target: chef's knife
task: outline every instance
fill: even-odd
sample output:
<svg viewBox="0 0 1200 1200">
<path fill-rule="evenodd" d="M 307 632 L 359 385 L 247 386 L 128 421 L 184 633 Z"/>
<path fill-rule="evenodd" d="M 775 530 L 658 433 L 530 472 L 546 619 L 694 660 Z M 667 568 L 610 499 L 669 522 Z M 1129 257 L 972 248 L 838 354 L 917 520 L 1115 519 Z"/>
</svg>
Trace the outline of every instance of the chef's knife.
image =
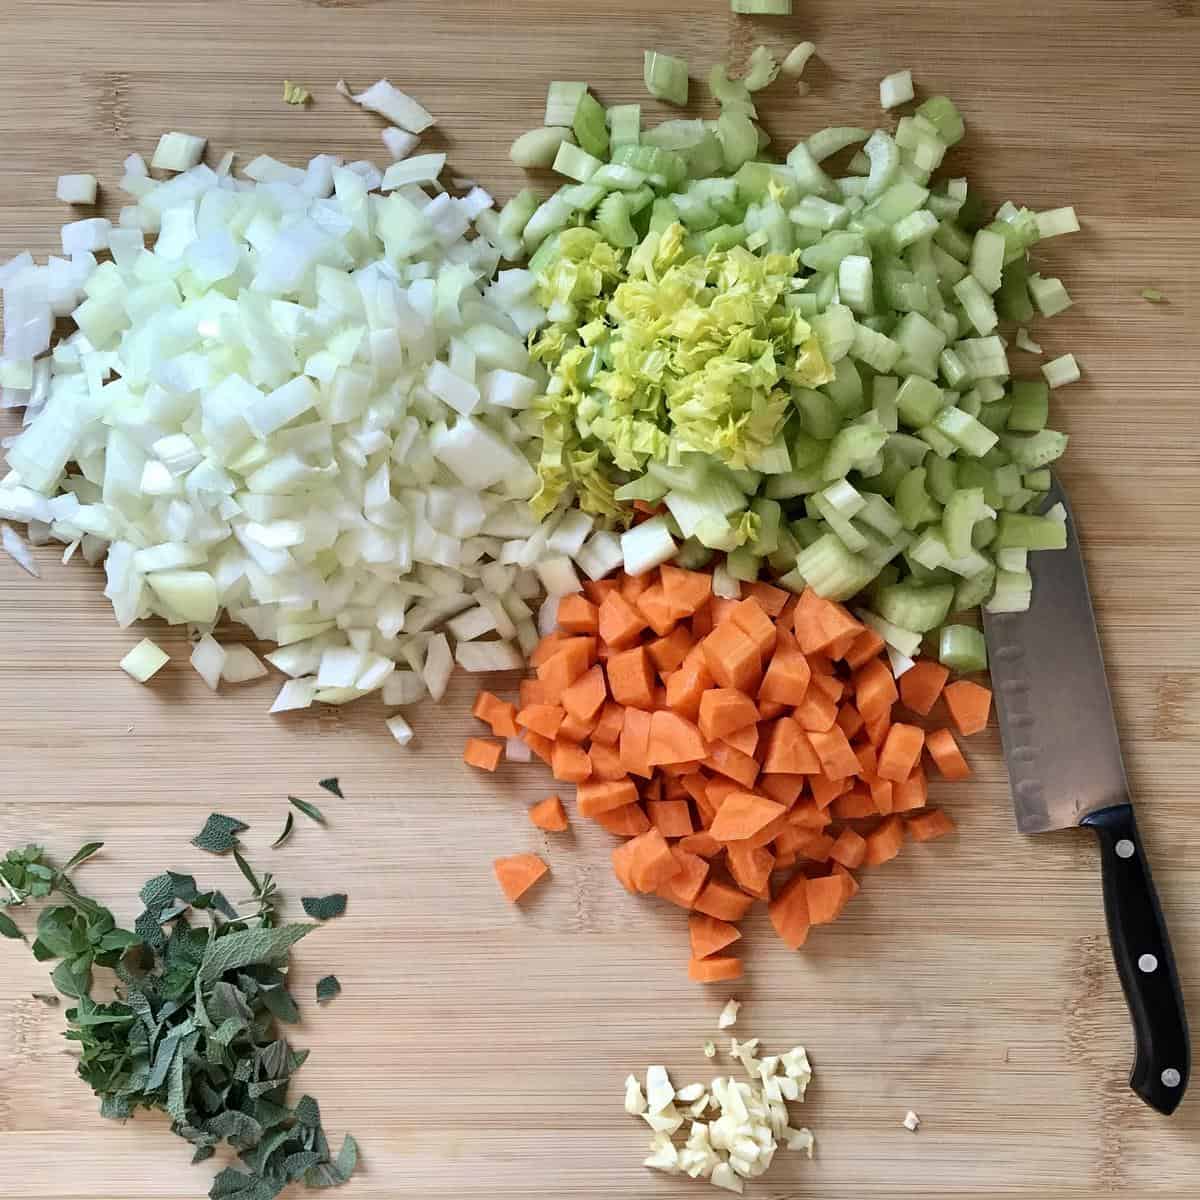
<svg viewBox="0 0 1200 1200">
<path fill-rule="evenodd" d="M 1068 545 L 1065 550 L 1029 554 L 1033 586 L 1032 607 L 1024 613 L 984 614 L 992 680 L 1018 828 L 1027 835 L 1083 825 L 1094 830 L 1100 840 L 1105 911 L 1115 963 L 1132 1017 L 1137 1049 L 1129 1086 L 1152 1108 L 1169 1115 L 1181 1101 L 1190 1075 L 1190 1050 L 1186 1016 L 1170 943 L 1131 803 L 1075 521 L 1057 479 L 1046 500 L 1067 507 Z"/>
</svg>

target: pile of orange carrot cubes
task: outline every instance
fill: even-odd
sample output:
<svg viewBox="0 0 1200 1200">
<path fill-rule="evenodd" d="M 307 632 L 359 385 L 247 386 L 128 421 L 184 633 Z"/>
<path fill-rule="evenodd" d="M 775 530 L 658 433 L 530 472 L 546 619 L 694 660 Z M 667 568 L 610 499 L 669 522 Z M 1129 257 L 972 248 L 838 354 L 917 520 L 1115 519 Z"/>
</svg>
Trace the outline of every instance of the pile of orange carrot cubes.
<svg viewBox="0 0 1200 1200">
<path fill-rule="evenodd" d="M 947 813 L 929 807 L 924 752 L 946 779 L 963 779 L 971 773 L 950 728 L 924 729 L 907 714 L 927 718 L 940 697 L 960 735 L 977 734 L 987 723 L 992 693 L 968 679 L 949 683 L 947 668 L 923 659 L 895 680 L 881 638 L 842 606 L 806 590 L 800 597 L 766 583 L 744 584 L 738 601 L 713 595 L 711 574 L 668 566 L 652 572 L 591 582 L 558 604 L 558 629 L 542 640 L 531 659 L 537 675 L 521 682 L 519 706 L 482 691 L 473 710 L 497 739 L 519 737 L 548 764 L 556 780 L 577 785 L 575 810 L 623 840 L 612 853 L 615 876 L 632 893 L 652 893 L 690 912 L 691 979 L 707 983 L 741 976 L 741 959 L 724 951 L 741 936 L 737 926 L 758 899 L 767 903 L 773 927 L 790 948 L 800 948 L 813 926 L 833 922 L 860 888 L 853 872 L 894 859 L 909 836 L 923 843 L 955 829 Z M 514 902 L 549 869 L 536 854 L 496 860 L 496 878 Z M 500 740 L 471 738 L 463 759 L 477 768 L 495 771 L 504 750 Z M 531 808 L 530 819 L 542 829 L 564 830 L 569 821 L 560 797 L 552 796 Z"/>
</svg>

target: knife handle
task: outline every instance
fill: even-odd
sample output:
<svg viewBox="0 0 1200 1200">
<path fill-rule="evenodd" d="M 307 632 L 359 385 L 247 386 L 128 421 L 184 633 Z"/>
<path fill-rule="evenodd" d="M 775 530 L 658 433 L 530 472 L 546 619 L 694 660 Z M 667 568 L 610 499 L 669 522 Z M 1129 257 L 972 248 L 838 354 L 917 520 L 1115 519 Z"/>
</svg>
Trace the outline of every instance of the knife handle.
<svg viewBox="0 0 1200 1200">
<path fill-rule="evenodd" d="M 1131 805 L 1123 804 L 1096 811 L 1083 819 L 1082 824 L 1094 829 L 1100 841 L 1105 912 L 1115 963 L 1132 1018 L 1137 1048 L 1129 1086 L 1151 1107 L 1167 1116 L 1174 1111 L 1185 1093 L 1190 1073 L 1190 1044 L 1185 1010 L 1169 937 Z"/>
</svg>

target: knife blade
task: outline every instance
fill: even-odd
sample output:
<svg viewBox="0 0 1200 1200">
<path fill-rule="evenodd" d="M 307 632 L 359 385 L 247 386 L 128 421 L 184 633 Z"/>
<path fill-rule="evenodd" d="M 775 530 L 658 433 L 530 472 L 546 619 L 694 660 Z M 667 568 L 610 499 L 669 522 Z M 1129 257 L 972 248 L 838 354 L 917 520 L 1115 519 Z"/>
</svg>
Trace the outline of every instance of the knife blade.
<svg viewBox="0 0 1200 1200">
<path fill-rule="evenodd" d="M 990 670 L 1018 829 L 1029 835 L 1079 826 L 1094 829 L 1100 841 L 1105 912 L 1114 959 L 1131 1015 L 1136 1043 L 1130 1086 L 1147 1104 L 1166 1115 L 1174 1111 L 1185 1092 L 1190 1074 L 1190 1045 L 1184 1005 L 1168 934 L 1134 816 L 1076 524 L 1062 486 L 1056 478 L 1046 498 L 1047 507 L 1062 502 L 1067 514 L 1068 544 L 1064 551 L 1039 551 L 1029 556 L 1033 587 L 1031 607 L 1022 613 L 984 613 Z"/>
</svg>

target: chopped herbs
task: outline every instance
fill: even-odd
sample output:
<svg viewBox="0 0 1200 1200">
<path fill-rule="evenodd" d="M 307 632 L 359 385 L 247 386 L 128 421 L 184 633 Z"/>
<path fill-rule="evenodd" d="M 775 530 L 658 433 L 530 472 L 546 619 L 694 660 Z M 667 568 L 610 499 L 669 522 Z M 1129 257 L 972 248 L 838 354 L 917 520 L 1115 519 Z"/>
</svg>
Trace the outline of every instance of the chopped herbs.
<svg viewBox="0 0 1200 1200">
<path fill-rule="evenodd" d="M 314 821 L 318 823 L 325 824 L 325 819 L 323 813 L 316 805 L 293 796 L 289 795 L 288 800 L 294 807 Z"/>
<path fill-rule="evenodd" d="M 248 825 L 234 818 L 218 813 L 213 813 L 208 818 L 201 832 L 192 839 L 192 844 L 203 850 L 217 854 L 226 854 L 237 846 L 237 835 L 249 829 Z"/>
<path fill-rule="evenodd" d="M 55 868 L 36 845 L 12 852 L 0 862 L 0 904 L 11 906 L 54 895 L 63 900 L 41 911 L 32 950 L 39 961 L 57 960 L 51 977 L 58 991 L 69 998 L 67 1039 L 79 1047 L 77 1072 L 99 1097 L 102 1116 L 122 1121 L 142 1107 L 167 1113 L 174 1131 L 193 1145 L 193 1163 L 209 1159 L 223 1142 L 239 1155 L 240 1166 L 224 1168 L 213 1180 L 209 1200 L 272 1200 L 293 1180 L 318 1189 L 345 1183 L 357 1166 L 358 1144 L 348 1135 L 334 1158 L 315 1101 L 304 1095 L 293 1108 L 286 1099 L 291 1078 L 308 1057 L 279 1034 L 277 1024 L 296 1023 L 300 1013 L 286 986 L 290 948 L 316 926 L 308 924 L 276 925 L 274 879 L 254 872 L 235 844 L 243 824 L 215 813 L 195 843 L 205 849 L 224 836 L 252 890 L 257 911 L 244 915 L 219 891 L 200 892 L 193 877 L 169 871 L 148 880 L 139 893 L 145 908 L 130 931 L 119 928 L 111 911 L 77 893 L 66 872 L 99 850 L 98 842 L 83 848 L 64 869 Z M 93 968 L 111 968 L 117 979 L 115 1000 L 93 1000 Z M 345 910 L 345 895 L 306 900 L 331 917 Z M 341 990 L 336 977 L 328 976 L 317 985 L 318 1000 L 327 1002 Z M 43 1004 L 58 1004 L 55 995 L 33 993 Z"/>
<path fill-rule="evenodd" d="M 290 811 L 286 817 L 284 828 L 280 834 L 272 844 L 271 848 L 278 848 L 286 842 L 292 833 L 294 826 L 294 819 L 293 815 Z"/>
<path fill-rule="evenodd" d="M 340 799 L 345 798 L 339 784 L 338 777 L 331 777 L 319 781 L 319 786 L 334 795 Z"/>
<path fill-rule="evenodd" d="M 306 914 L 316 920 L 325 921 L 340 916 L 346 911 L 347 895 L 343 893 L 335 893 L 322 897 L 302 897 L 301 903 Z"/>
</svg>

